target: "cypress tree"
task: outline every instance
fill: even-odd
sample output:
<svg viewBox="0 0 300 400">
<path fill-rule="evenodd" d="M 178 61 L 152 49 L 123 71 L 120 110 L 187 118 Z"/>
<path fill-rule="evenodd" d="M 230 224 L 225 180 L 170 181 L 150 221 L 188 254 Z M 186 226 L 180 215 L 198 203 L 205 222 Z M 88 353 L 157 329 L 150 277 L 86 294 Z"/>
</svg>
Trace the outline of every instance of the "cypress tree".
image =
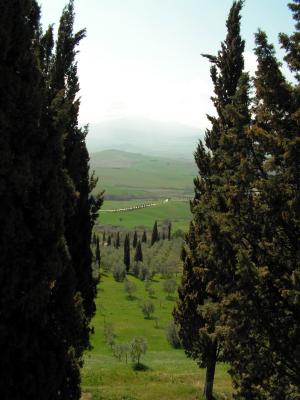
<svg viewBox="0 0 300 400">
<path fill-rule="evenodd" d="M 168 227 L 168 239 L 170 242 L 171 238 L 171 230 L 172 226 L 171 222 L 169 222 Z"/>
<path fill-rule="evenodd" d="M 136 249 L 134 259 L 134 261 L 139 262 L 143 262 L 143 258 L 141 242 L 139 240 L 136 247 Z"/>
<path fill-rule="evenodd" d="M 120 235 L 118 231 L 117 234 L 115 245 L 115 246 L 117 250 L 120 246 Z"/>
<path fill-rule="evenodd" d="M 146 243 L 147 241 L 147 236 L 146 231 L 144 231 L 142 237 L 142 243 Z"/>
<path fill-rule="evenodd" d="M 159 241 L 159 236 L 158 232 L 157 221 L 155 221 L 152 232 L 151 241 L 151 246 L 153 246 L 155 242 Z"/>
<path fill-rule="evenodd" d="M 100 243 L 99 238 L 97 235 L 96 242 L 96 247 L 95 256 L 96 264 L 97 262 L 99 269 L 100 267 L 101 260 L 100 249 Z"/>
<path fill-rule="evenodd" d="M 130 239 L 129 234 L 126 234 L 124 242 L 124 265 L 126 266 L 126 270 L 128 274 L 130 267 Z"/>
<path fill-rule="evenodd" d="M 214 86 L 215 95 L 212 99 L 218 115 L 214 117 L 208 116 L 213 127 L 206 132 L 205 141 L 208 152 L 200 140 L 195 156 L 195 160 L 199 171 L 199 176 L 195 181 L 195 197 L 191 205 L 193 217 L 189 233 L 186 239 L 186 248 L 182 253 L 184 264 L 183 276 L 177 305 L 174 311 L 174 317 L 179 329 L 179 335 L 188 356 L 196 360 L 199 366 L 206 367 L 206 377 L 204 389 L 204 397 L 208 400 L 213 399 L 213 386 L 216 361 L 227 359 L 229 355 L 225 352 L 224 339 L 226 330 L 222 328 L 222 301 L 225 294 L 232 284 L 232 274 L 235 268 L 235 254 L 230 233 L 227 228 L 228 194 L 232 188 L 230 178 L 238 163 L 240 155 L 233 139 L 240 141 L 239 135 L 241 126 L 248 122 L 243 116 L 239 122 L 239 108 L 248 108 L 248 77 L 242 73 L 244 65 L 243 57 L 244 43 L 240 36 L 240 13 L 243 1 L 235 1 L 232 6 L 227 21 L 227 35 L 217 56 L 205 55 L 212 63 L 211 76 Z M 224 288 L 219 283 L 219 279 L 223 280 Z"/>
<path fill-rule="evenodd" d="M 64 205 L 65 175 L 63 169 L 63 148 L 60 132 L 52 121 L 59 122 L 60 114 L 58 108 L 47 90 L 53 40 L 51 28 L 42 38 L 39 22 L 39 8 L 34 0 L 15 0 L 10 2 L 0 1 L 1 48 L 0 53 L 0 88 L 1 92 L 0 109 L 1 144 L 0 149 L 1 187 L 1 228 L 0 283 L 3 295 L 0 300 L 1 382 L 1 398 L 6 399 L 60 399 L 64 397 L 72 375 L 69 368 L 76 360 L 71 353 L 59 313 L 63 303 L 58 300 L 57 293 L 61 284 L 61 278 L 69 267 L 68 251 L 64 238 Z M 71 392 L 79 396 L 79 388 L 75 385 Z M 37 55 L 41 56 L 38 62 Z M 74 303 L 72 298 L 71 307 Z"/>
<path fill-rule="evenodd" d="M 135 230 L 132 244 L 133 248 L 136 248 L 138 240 L 137 233 Z"/>
<path fill-rule="evenodd" d="M 78 116 L 80 104 L 78 97 L 79 85 L 77 73 L 77 63 L 75 59 L 78 44 L 85 36 L 85 30 L 81 30 L 74 34 L 73 30 L 74 20 L 74 1 L 70 0 L 68 4 L 63 11 L 60 22 L 56 47 L 56 51 L 52 74 L 52 86 L 57 93 L 62 93 L 64 106 L 66 110 L 64 151 L 65 149 L 65 167 L 68 174 L 70 187 L 66 197 L 66 204 L 65 233 L 75 274 L 76 284 L 76 289 L 82 297 L 85 315 L 88 323 L 94 314 L 95 310 L 94 300 L 96 293 L 96 287 L 92 275 L 92 254 L 90 246 L 93 225 L 102 202 L 102 196 L 95 198 L 90 194 L 97 182 L 93 175 L 89 178 L 89 156 L 86 148 L 85 139 L 87 132 L 87 128 L 78 128 Z M 90 329 L 87 323 L 86 328 L 87 337 Z"/>
<path fill-rule="evenodd" d="M 300 363 L 299 337 L 300 321 L 296 311 L 299 307 L 299 300 L 296 294 L 299 290 L 299 261 L 297 255 L 299 232 L 299 202 L 299 135 L 297 113 L 299 109 L 298 85 L 292 86 L 288 84 L 280 69 L 273 46 L 269 44 L 265 32 L 259 31 L 256 35 L 256 53 L 258 61 L 258 66 L 254 82 L 256 91 L 255 104 L 255 120 L 250 133 L 255 144 L 255 159 L 258 166 L 253 188 L 252 213 L 248 213 L 248 221 L 244 213 L 240 219 L 239 227 L 244 231 L 243 249 L 240 243 L 237 254 L 239 272 L 235 283 L 236 289 L 227 300 L 225 311 L 226 323 L 229 329 L 228 343 L 234 359 L 231 370 L 238 397 L 245 398 L 274 399 L 289 399 L 299 396 L 300 386 L 298 371 Z M 293 41 L 299 42 L 299 33 L 291 36 L 281 35 L 281 40 L 287 50 L 286 61 L 289 63 L 295 52 L 290 53 Z M 299 1 L 289 5 L 295 13 L 295 20 L 299 21 Z M 297 60 L 290 65 L 297 78 Z M 299 30 L 298 21 L 295 29 Z"/>
</svg>

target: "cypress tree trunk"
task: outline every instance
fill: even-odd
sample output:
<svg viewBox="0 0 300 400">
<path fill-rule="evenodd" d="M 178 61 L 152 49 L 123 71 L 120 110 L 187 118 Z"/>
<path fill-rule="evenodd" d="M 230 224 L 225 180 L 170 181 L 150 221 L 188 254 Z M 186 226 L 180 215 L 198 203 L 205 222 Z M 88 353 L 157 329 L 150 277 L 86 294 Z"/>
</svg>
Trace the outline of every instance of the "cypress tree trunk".
<svg viewBox="0 0 300 400">
<path fill-rule="evenodd" d="M 216 349 L 217 351 L 217 346 L 215 342 L 213 342 L 212 345 L 210 357 L 208 359 L 207 363 L 205 380 L 204 393 L 203 392 L 205 400 L 214 400 L 213 393 L 213 389 L 215 373 L 216 362 L 217 360 Z"/>
</svg>

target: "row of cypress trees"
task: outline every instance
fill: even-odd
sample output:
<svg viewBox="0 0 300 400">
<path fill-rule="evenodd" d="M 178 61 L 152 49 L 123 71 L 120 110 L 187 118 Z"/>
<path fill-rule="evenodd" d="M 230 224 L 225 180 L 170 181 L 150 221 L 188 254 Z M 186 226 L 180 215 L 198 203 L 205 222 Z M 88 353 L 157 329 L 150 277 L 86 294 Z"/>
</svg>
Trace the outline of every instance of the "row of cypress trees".
<svg viewBox="0 0 300 400">
<path fill-rule="evenodd" d="M 289 5 L 296 23 L 294 32 L 291 36 L 280 34 L 280 43 L 285 52 L 285 60 L 295 79 L 293 84 L 287 81 L 276 58 L 273 46 L 269 43 L 265 33 L 260 31 L 255 35 L 257 63 L 257 71 L 252 81 L 244 70 L 244 43 L 240 34 L 240 13 L 244 1 L 234 1 L 227 22 L 227 36 L 216 56 L 205 55 L 211 63 L 211 76 L 214 86 L 213 100 L 217 115 L 208 117 L 212 128 L 206 131 L 205 143 L 200 142 L 194 156 L 200 173 L 195 182 L 195 196 L 191 206 L 193 216 L 183 253 L 184 271 L 177 305 L 174 310 L 175 320 L 179 326 L 179 334 L 187 354 L 207 369 L 204 395 L 207 400 L 213 399 L 213 386 L 216 361 L 229 361 L 234 387 L 234 399 L 294 399 L 300 396 L 299 370 L 300 366 L 300 179 L 300 92 L 299 88 L 300 72 L 299 54 L 300 42 L 300 0 L 294 0 Z"/>
<path fill-rule="evenodd" d="M 92 278 L 91 232 L 102 198 L 92 198 L 91 192 L 96 182 L 95 178 L 89 176 L 89 158 L 85 143 L 86 129 L 78 127 L 78 115 L 80 103 L 78 96 L 79 87 L 75 57 L 78 44 L 85 35 L 85 30 L 73 33 L 74 9 L 73 0 L 63 9 L 55 47 L 52 26 L 44 34 L 40 24 L 40 8 L 35 0 L 0 0 L 0 196 L 1 200 L 0 217 L 0 337 L 1 349 L 0 368 L 1 372 L 0 383 L 1 398 L 9 400 L 42 399 L 80 399 L 80 367 L 84 350 L 89 347 L 89 323 L 95 311 L 96 282 Z"/>
</svg>

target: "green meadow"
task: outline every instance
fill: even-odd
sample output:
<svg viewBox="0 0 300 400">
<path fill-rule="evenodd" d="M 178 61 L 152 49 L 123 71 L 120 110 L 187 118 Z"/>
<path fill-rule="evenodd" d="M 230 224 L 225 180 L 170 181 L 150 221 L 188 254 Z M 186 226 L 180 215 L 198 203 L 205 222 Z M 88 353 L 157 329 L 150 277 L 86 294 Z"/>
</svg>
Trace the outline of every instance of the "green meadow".
<svg viewBox="0 0 300 400">
<path fill-rule="evenodd" d="M 105 190 L 106 197 L 110 198 L 114 197 L 120 199 L 140 198 L 144 199 L 151 198 L 158 198 L 187 195 L 193 194 L 193 179 L 196 175 L 196 169 L 195 165 L 192 161 L 176 160 L 160 157 L 150 156 L 114 150 L 107 150 L 100 152 L 91 154 L 91 167 L 99 178 L 96 191 Z"/>
<path fill-rule="evenodd" d="M 153 283 L 154 294 L 152 300 L 155 306 L 154 316 L 150 319 L 145 319 L 140 307 L 143 300 L 148 298 L 144 283 L 133 276 L 129 276 L 129 280 L 135 283 L 137 290 L 130 300 L 124 290 L 124 283 L 118 283 L 112 278 L 111 273 L 102 274 L 98 290 L 97 305 L 97 312 L 93 321 L 94 331 L 92 338 L 93 350 L 86 354 L 84 367 L 82 371 L 82 381 L 83 399 L 104 400 L 189 400 L 202 399 L 202 394 L 205 371 L 197 367 L 196 363 L 186 357 L 183 350 L 174 348 L 167 342 L 165 330 L 170 320 L 175 298 L 167 298 L 166 294 L 162 289 L 162 279 L 155 276 Z M 125 360 L 119 361 L 114 357 L 110 346 L 106 344 L 103 331 L 105 323 L 113 323 L 116 343 L 130 342 L 136 336 L 144 336 L 148 343 L 148 350 L 141 360 L 145 370 L 135 371 L 130 359 L 126 365 Z M 231 383 L 224 364 L 218 364 L 215 383 L 215 391 L 218 399 L 228 399 L 231 393 Z"/>
<path fill-rule="evenodd" d="M 174 232 L 179 229 L 187 231 L 191 217 L 189 202 L 178 201 L 172 200 L 166 203 L 154 200 L 145 202 L 146 204 L 153 203 L 158 204 L 154 206 L 127 211 L 111 212 L 105 210 L 131 207 L 142 203 L 136 200 L 128 201 L 108 201 L 110 200 L 104 202 L 103 208 L 99 215 L 98 224 L 101 229 L 108 228 L 112 226 L 127 228 L 128 230 L 139 229 L 152 229 L 155 219 L 160 223 L 167 220 L 172 221 L 172 231 Z"/>
</svg>

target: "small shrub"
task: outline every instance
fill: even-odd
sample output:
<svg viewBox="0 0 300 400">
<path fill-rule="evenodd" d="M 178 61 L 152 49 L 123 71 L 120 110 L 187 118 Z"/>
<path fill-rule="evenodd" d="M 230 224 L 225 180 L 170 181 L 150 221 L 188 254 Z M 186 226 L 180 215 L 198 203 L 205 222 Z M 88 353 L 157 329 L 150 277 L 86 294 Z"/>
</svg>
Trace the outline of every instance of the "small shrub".
<svg viewBox="0 0 300 400">
<path fill-rule="evenodd" d="M 148 280 L 151 278 L 151 274 L 149 270 L 146 266 L 145 264 L 141 263 L 139 266 L 139 270 L 138 275 L 139 279 L 143 281 Z"/>
<path fill-rule="evenodd" d="M 155 294 L 155 291 L 153 287 L 150 287 L 148 291 L 148 294 L 150 298 L 153 298 Z"/>
<path fill-rule="evenodd" d="M 132 341 L 130 345 L 130 353 L 131 359 L 133 362 L 137 362 L 138 365 L 140 365 L 140 360 L 142 355 L 146 353 L 148 347 L 147 343 L 147 339 L 144 337 L 135 337 Z"/>
<path fill-rule="evenodd" d="M 134 262 L 131 270 L 133 275 L 138 278 L 139 277 L 139 273 L 140 269 L 139 262 Z"/>
<path fill-rule="evenodd" d="M 124 283 L 124 289 L 127 294 L 130 297 L 128 298 L 132 298 L 133 293 L 137 290 L 136 285 L 132 282 L 127 279 L 126 279 Z"/>
<path fill-rule="evenodd" d="M 173 279 L 168 279 L 163 282 L 163 289 L 168 295 L 169 296 L 174 293 L 177 287 L 177 284 L 175 280 Z"/>
<path fill-rule="evenodd" d="M 154 313 L 155 309 L 154 303 L 150 300 L 146 300 L 142 305 L 141 307 L 145 318 L 150 319 L 151 315 Z"/>
<path fill-rule="evenodd" d="M 182 347 L 178 332 L 178 328 L 173 320 L 171 320 L 166 329 L 166 337 L 171 346 L 175 348 L 180 348 Z"/>
<path fill-rule="evenodd" d="M 113 346 L 113 354 L 120 362 L 123 358 L 125 359 L 127 365 L 129 351 L 130 349 L 130 344 L 126 343 L 118 343 Z"/>
<path fill-rule="evenodd" d="M 112 348 L 115 343 L 115 335 L 114 328 L 112 323 L 105 323 L 104 328 L 104 335 L 106 343 Z"/>
<path fill-rule="evenodd" d="M 121 264 L 122 265 L 118 264 L 113 267 L 113 276 L 115 280 L 115 281 L 119 282 L 123 282 L 126 276 L 126 269 L 125 265 Z"/>
</svg>

